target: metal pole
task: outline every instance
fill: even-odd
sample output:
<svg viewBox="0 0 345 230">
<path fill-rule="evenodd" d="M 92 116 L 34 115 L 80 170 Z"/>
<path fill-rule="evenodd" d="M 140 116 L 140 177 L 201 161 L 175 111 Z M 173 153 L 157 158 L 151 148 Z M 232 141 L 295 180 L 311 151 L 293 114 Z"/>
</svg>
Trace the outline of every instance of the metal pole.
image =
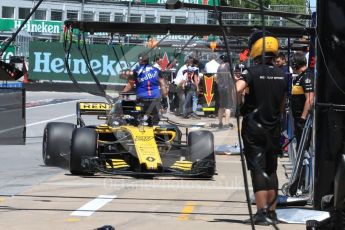
<svg viewBox="0 0 345 230">
<path fill-rule="evenodd" d="M 0 58 L 2 55 L 10 45 L 15 39 L 24 26 L 34 13 L 43 1 L 44 0 L 40 0 L 37 4 L 32 10 L 30 13 L 25 19 L 15 33 L 13 33 L 11 37 L 5 44 L 0 51 Z"/>
<path fill-rule="evenodd" d="M 128 1 L 128 9 L 127 22 L 131 22 L 131 1 Z"/>
<path fill-rule="evenodd" d="M 82 0 L 81 11 L 81 21 L 85 20 L 84 19 L 84 8 L 85 0 Z"/>
</svg>

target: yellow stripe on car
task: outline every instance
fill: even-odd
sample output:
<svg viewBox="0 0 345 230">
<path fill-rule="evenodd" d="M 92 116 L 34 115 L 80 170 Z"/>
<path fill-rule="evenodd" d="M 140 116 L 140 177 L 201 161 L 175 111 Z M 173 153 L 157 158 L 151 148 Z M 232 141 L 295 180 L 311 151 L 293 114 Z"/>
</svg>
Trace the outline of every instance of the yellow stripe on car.
<svg viewBox="0 0 345 230">
<path fill-rule="evenodd" d="M 106 162 L 106 167 L 109 168 L 125 168 L 130 166 L 123 160 L 121 159 L 111 159 L 111 163 L 113 164 L 109 164 L 109 162 Z"/>
<path fill-rule="evenodd" d="M 177 161 L 170 167 L 174 169 L 179 169 L 185 171 L 191 171 L 192 167 L 192 162 L 188 161 Z"/>
</svg>

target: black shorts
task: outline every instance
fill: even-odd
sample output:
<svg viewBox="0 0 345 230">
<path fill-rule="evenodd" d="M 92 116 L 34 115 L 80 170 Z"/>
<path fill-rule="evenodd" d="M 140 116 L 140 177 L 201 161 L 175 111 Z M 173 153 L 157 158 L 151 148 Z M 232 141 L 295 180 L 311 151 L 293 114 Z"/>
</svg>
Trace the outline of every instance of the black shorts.
<svg viewBox="0 0 345 230">
<path fill-rule="evenodd" d="M 170 83 L 169 86 L 169 93 L 177 93 L 177 85 L 173 83 Z"/>
<path fill-rule="evenodd" d="M 269 175 L 277 170 L 277 157 L 281 151 L 280 144 L 280 127 L 279 123 L 276 127 L 273 127 L 270 131 L 262 127 L 258 127 L 256 123 L 245 117 L 242 123 L 242 136 L 244 147 L 244 152 L 246 159 L 248 169 L 252 171 L 263 172 L 267 173 Z"/>
<path fill-rule="evenodd" d="M 219 98 L 219 108 L 225 108 L 229 109 L 231 105 L 231 98 L 229 90 L 224 88 L 218 88 Z"/>
<path fill-rule="evenodd" d="M 160 120 L 159 113 L 159 109 L 161 104 L 161 100 L 160 98 L 148 99 L 139 98 L 138 101 L 139 102 L 143 105 L 143 109 L 145 113 L 145 115 L 147 115 L 149 116 L 148 120 L 149 126 L 155 125 L 159 125 L 158 124 Z"/>
</svg>

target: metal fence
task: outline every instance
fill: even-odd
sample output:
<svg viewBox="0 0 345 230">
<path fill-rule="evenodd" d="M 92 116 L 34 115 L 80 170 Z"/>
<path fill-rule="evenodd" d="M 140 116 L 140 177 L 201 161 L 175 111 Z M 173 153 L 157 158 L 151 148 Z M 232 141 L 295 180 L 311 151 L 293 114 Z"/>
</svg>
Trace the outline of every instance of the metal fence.
<svg viewBox="0 0 345 230">
<path fill-rule="evenodd" d="M 17 56 L 21 56 L 28 57 L 29 53 L 29 45 L 30 41 L 32 41 L 34 35 L 29 33 L 25 31 L 20 31 L 18 35 L 15 40 L 16 54 Z"/>
<path fill-rule="evenodd" d="M 233 12 L 223 12 L 222 15 L 223 23 L 227 25 L 241 25 L 245 26 L 250 25 L 261 25 L 261 16 L 256 14 L 235 13 Z M 265 16 L 265 26 L 290 27 L 301 27 L 302 25 L 295 23 L 288 19 L 280 17 L 269 16 Z M 309 10 L 306 6 L 286 5 L 272 5 L 268 7 L 270 10 L 277 11 L 287 12 L 301 14 L 308 14 Z M 216 18 L 214 13 L 208 13 L 208 24 L 216 24 Z M 299 19 L 294 21 L 300 22 L 304 26 L 308 26 L 309 20 L 304 20 Z"/>
<path fill-rule="evenodd" d="M 214 11 L 200 10 L 191 10 L 187 11 L 183 9 L 176 10 L 172 13 L 171 11 L 164 11 L 162 6 L 155 6 L 145 7 L 137 5 L 132 7 L 128 6 L 122 6 L 122 10 L 114 13 L 102 11 L 95 9 L 97 13 L 90 12 L 90 9 L 86 9 L 83 14 L 83 19 L 93 21 L 93 20 L 106 21 L 119 21 L 123 22 L 128 21 L 134 21 L 134 19 L 139 22 L 160 23 L 164 17 L 168 17 L 164 20 L 168 23 L 204 24 L 218 24 Z M 31 40 L 38 40 L 53 41 L 58 40 L 61 36 L 57 34 L 45 34 L 33 32 L 26 33 L 28 32 L 19 35 L 15 43 L 17 55 L 27 56 L 28 52 L 28 45 Z M 224 12 L 222 15 L 223 23 L 226 25 L 235 25 L 244 26 L 261 25 L 261 16 L 256 14 L 229 12 Z M 287 27 L 308 26 L 309 21 L 305 20 L 297 20 L 303 25 L 299 25 L 287 19 L 281 17 L 265 16 L 265 25 L 268 26 Z M 277 11 L 306 14 L 310 11 L 306 6 L 286 5 L 270 5 L 269 9 Z M 90 39 L 95 43 L 106 43 L 109 38 L 107 35 L 96 34 Z M 66 16 L 69 18 L 77 19 L 81 12 L 78 10 L 68 10 Z"/>
</svg>

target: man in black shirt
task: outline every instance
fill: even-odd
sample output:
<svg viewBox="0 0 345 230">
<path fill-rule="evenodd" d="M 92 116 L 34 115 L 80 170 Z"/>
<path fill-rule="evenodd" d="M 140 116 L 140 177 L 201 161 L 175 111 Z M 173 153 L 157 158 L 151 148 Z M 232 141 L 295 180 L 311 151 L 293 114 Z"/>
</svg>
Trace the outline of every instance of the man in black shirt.
<svg viewBox="0 0 345 230">
<path fill-rule="evenodd" d="M 302 53 L 297 53 L 293 56 L 292 63 L 292 67 L 295 74 L 298 75 L 293 78 L 292 86 L 291 99 L 291 105 L 292 113 L 294 120 L 294 133 L 297 141 L 297 145 L 299 145 L 301 138 L 306 119 L 309 112 L 313 103 L 314 97 L 314 79 L 313 74 L 309 69 L 308 71 L 306 56 Z"/>
<path fill-rule="evenodd" d="M 276 172 L 277 168 L 277 156 L 280 151 L 280 119 L 284 106 L 288 83 L 284 73 L 280 68 L 273 66 L 274 57 L 278 50 L 278 40 L 267 32 L 264 39 L 261 31 L 253 34 L 250 39 L 251 57 L 254 59 L 255 65 L 245 71 L 236 83 L 237 93 L 242 93 L 245 88 L 249 86 L 249 92 L 244 103 L 245 108 L 243 116 L 242 129 L 242 137 L 244 145 L 244 153 L 246 157 L 248 168 L 251 172 L 252 181 L 257 207 L 257 212 L 254 217 L 254 224 L 265 225 L 273 223 L 277 223 L 277 217 L 275 211 L 278 186 L 278 181 Z M 265 46 L 265 52 L 262 51 Z"/>
</svg>

